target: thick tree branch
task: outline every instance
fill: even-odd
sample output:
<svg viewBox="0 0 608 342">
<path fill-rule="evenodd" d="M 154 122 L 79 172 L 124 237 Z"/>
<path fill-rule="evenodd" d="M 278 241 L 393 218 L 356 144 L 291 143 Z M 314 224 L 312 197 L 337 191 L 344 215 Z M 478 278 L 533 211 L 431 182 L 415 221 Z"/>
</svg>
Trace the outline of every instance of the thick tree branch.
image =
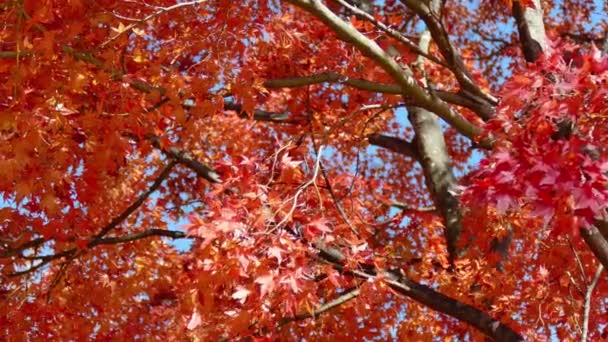
<svg viewBox="0 0 608 342">
<path fill-rule="evenodd" d="M 315 84 L 326 83 L 336 83 L 348 85 L 358 89 L 374 92 L 393 94 L 402 94 L 403 92 L 402 88 L 397 84 L 377 83 L 363 79 L 357 78 L 353 78 L 334 72 L 325 72 L 323 73 L 310 75 L 308 76 L 274 79 L 265 81 L 264 86 L 269 89 L 284 88 L 292 88 Z"/>
<path fill-rule="evenodd" d="M 608 242 L 602 235 L 598 228 L 594 226 L 593 227 L 580 229 L 580 232 L 582 237 L 593 253 L 598 259 L 603 266 L 608 269 Z"/>
<path fill-rule="evenodd" d="M 419 160 L 419 156 L 415 144 L 399 138 L 385 135 L 383 134 L 371 134 L 368 138 L 369 143 L 373 145 L 385 148 L 392 151 L 409 157 L 415 160 Z"/>
<path fill-rule="evenodd" d="M 286 88 L 292 88 L 315 84 L 326 83 L 333 83 L 344 84 L 362 90 L 387 94 L 403 94 L 403 90 L 398 84 L 378 83 L 359 78 L 354 78 L 334 72 L 326 72 L 322 73 L 307 76 L 271 79 L 264 82 L 264 86 L 269 89 Z M 494 110 L 494 105 L 486 104 L 475 101 L 465 94 L 451 92 L 439 90 L 432 90 L 433 94 L 443 101 L 472 110 L 484 120 L 488 120 L 493 116 Z M 281 121 L 279 115 L 275 114 L 278 118 L 273 121 Z"/>
<path fill-rule="evenodd" d="M 535 62 L 542 53 L 546 52 L 547 48 L 547 40 L 543 20 L 543 12 L 540 0 L 533 0 L 534 8 L 530 7 L 526 7 L 518 0 L 512 1 L 512 13 L 516 22 L 523 53 L 527 62 Z"/>
<path fill-rule="evenodd" d="M 417 83 L 412 77 L 408 76 L 395 60 L 394 60 L 384 51 L 380 48 L 376 42 L 368 38 L 351 25 L 340 18 L 318 0 L 286 0 L 289 2 L 302 8 L 315 16 L 335 32 L 339 38 L 346 42 L 351 44 L 380 65 L 396 82 L 403 90 L 402 94 L 406 99 L 411 98 L 417 105 L 435 113 L 447 122 L 452 125 L 455 129 L 468 138 L 473 139 L 483 132 L 482 129 L 472 124 L 459 114 L 455 112 L 443 101 L 437 97 L 427 92 L 421 87 Z M 484 140 L 481 145 L 491 146 L 491 140 Z"/>
<path fill-rule="evenodd" d="M 418 158 L 423 170 L 427 187 L 435 204 L 444 220 L 444 230 L 450 264 L 454 266 L 454 261 L 459 253 L 458 243 L 462 228 L 462 215 L 457 197 L 454 195 L 457 184 L 452 168 L 444 137 L 436 115 L 422 108 L 421 107 L 408 107 L 409 117 L 415 132 Z M 420 49 L 428 50 L 433 30 L 428 29 L 422 35 L 420 41 Z M 440 1 L 434 0 L 430 3 L 434 8 L 435 12 L 439 11 Z M 417 63 L 422 66 L 422 60 L 418 59 Z"/>
</svg>

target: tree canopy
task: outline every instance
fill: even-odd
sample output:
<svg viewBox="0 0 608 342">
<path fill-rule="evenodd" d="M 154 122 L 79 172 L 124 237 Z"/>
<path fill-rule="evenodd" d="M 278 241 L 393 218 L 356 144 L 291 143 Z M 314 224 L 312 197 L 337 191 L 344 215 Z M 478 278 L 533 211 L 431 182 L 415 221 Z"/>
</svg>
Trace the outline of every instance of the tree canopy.
<svg viewBox="0 0 608 342">
<path fill-rule="evenodd" d="M 474 341 L 567 340 L 596 341 L 608 337 L 608 282 L 604 268 L 608 266 L 608 3 L 584 0 L 381 0 L 198 0 L 11 0 L 0 3 L 0 336 L 7 340 L 309 340 L 467 340 Z"/>
</svg>

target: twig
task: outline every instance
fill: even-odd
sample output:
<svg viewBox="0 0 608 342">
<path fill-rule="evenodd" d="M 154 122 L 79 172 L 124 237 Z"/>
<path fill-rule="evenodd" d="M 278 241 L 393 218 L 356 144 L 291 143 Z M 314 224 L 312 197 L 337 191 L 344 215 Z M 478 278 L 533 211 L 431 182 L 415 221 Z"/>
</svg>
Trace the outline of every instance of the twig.
<svg viewBox="0 0 608 342">
<path fill-rule="evenodd" d="M 383 23 L 377 20 L 370 14 L 364 11 L 359 8 L 352 5 L 343 0 L 335 0 L 340 4 L 354 13 L 370 22 L 375 26 L 386 33 L 393 38 L 402 43 L 406 46 L 412 51 L 419 55 L 424 57 L 431 61 L 449 69 L 449 66 L 444 62 L 422 50 L 413 42 L 398 31 L 394 29 L 389 27 Z"/>
<path fill-rule="evenodd" d="M 349 227 L 351 231 L 358 237 L 360 236 L 359 232 L 354 226 L 344 211 L 334 191 L 326 171 L 322 164 L 320 164 L 321 169 L 321 173 L 327 186 L 332 202 L 336 208 L 339 214 L 344 221 Z M 308 119 L 310 134 L 311 141 L 316 151 L 317 148 L 317 144 L 314 137 L 314 128 L 312 120 L 312 113 L 310 110 L 310 98 L 308 98 L 307 103 L 308 110 L 309 112 Z M 324 144 L 326 139 L 324 138 L 322 143 Z M 308 96 L 310 96 L 310 92 L 308 92 Z M 325 137 L 329 136 L 326 133 Z M 385 111 L 382 108 L 381 111 Z"/>
<path fill-rule="evenodd" d="M 437 211 L 437 208 L 433 206 L 425 207 L 414 207 L 401 202 L 395 201 L 394 201 L 390 203 L 390 206 L 406 211 L 425 212 L 433 212 Z"/>
<path fill-rule="evenodd" d="M 161 7 L 158 11 L 151 14 L 130 24 L 123 28 L 119 31 L 113 36 L 100 45 L 100 48 L 104 48 L 123 34 L 130 31 L 138 25 L 142 24 L 160 15 L 168 12 L 174 10 L 184 7 L 191 6 L 199 4 L 206 2 L 206 0 L 197 0 L 199 1 L 194 1 L 178 3 L 174 5 L 167 7 Z M 130 21 L 134 19 L 129 18 Z"/>
<path fill-rule="evenodd" d="M 170 147 L 167 149 L 163 148 L 160 143 L 160 138 L 156 136 L 149 137 L 149 138 L 155 148 L 158 148 L 175 162 L 182 164 L 195 171 L 197 175 L 213 183 L 221 183 L 220 175 L 214 170 L 212 168 L 196 159 L 187 151 L 174 147 Z"/>
<path fill-rule="evenodd" d="M 314 183 L 316 183 L 316 181 L 320 167 L 320 163 L 322 155 L 323 146 L 320 146 L 317 153 L 317 157 L 313 172 L 312 178 L 300 187 L 292 198 L 292 205 L 289 211 L 280 222 L 266 233 L 269 233 L 280 227 L 286 223 L 290 219 L 294 212 L 297 205 L 298 198 L 302 193 L 307 188 Z M 275 215 L 281 210 L 283 206 L 280 207 L 275 214 Z"/>
<path fill-rule="evenodd" d="M 0 254 L 0 258 L 7 258 L 15 255 L 27 249 L 35 247 L 40 245 L 46 242 L 46 240 L 42 238 L 37 238 L 35 239 L 27 242 L 17 247 L 13 248 L 8 248 L 5 252 L 1 253 Z"/>
<path fill-rule="evenodd" d="M 589 286 L 586 273 L 583 266 L 579 256 L 570 238 L 568 238 L 568 242 L 573 253 L 580 272 L 584 282 L 585 286 L 587 287 Z"/>
<path fill-rule="evenodd" d="M 302 320 L 310 318 L 315 318 L 323 313 L 328 311 L 345 303 L 359 296 L 360 292 L 360 288 L 355 288 L 342 295 L 320 306 L 315 310 L 311 313 L 304 313 L 298 314 L 292 317 L 288 317 L 284 318 L 279 321 L 278 326 L 280 327 L 291 322 L 296 321 Z"/>
<path fill-rule="evenodd" d="M 90 241 L 88 245 L 89 247 L 95 244 L 99 240 L 104 237 L 107 233 L 125 220 L 137 209 L 141 206 L 144 202 L 155 190 L 159 188 L 162 183 L 169 175 L 173 168 L 177 162 L 173 159 L 161 172 L 152 185 L 147 191 L 139 196 L 137 200 L 133 203 L 119 215 L 113 219 Z"/>
</svg>

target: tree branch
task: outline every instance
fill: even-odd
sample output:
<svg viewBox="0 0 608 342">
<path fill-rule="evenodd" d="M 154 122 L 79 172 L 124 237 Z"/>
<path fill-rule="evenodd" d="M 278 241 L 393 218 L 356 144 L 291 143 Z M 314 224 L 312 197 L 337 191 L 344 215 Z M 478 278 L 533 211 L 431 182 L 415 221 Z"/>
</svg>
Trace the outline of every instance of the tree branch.
<svg viewBox="0 0 608 342">
<path fill-rule="evenodd" d="M 155 190 L 159 188 L 162 183 L 169 175 L 176 163 L 176 161 L 171 161 L 161 172 L 147 191 L 140 195 L 135 202 L 134 202 L 126 209 L 119 215 L 113 219 L 106 226 L 102 228 L 100 232 L 89 242 L 88 246 L 90 247 L 96 243 L 96 241 L 101 240 L 109 231 L 113 229 L 125 220 L 136 210 L 141 206 L 144 202 Z"/>
<path fill-rule="evenodd" d="M 145 231 L 128 235 L 122 236 L 112 237 L 108 237 L 100 239 L 89 247 L 93 247 L 99 245 L 106 245 L 122 243 L 130 242 L 147 238 L 152 237 L 166 237 L 174 239 L 186 239 L 197 238 L 192 236 L 188 236 L 185 232 L 179 231 L 159 229 L 150 229 Z"/>
<path fill-rule="evenodd" d="M 135 20 L 135 22 L 128 25 L 111 37 L 106 41 L 100 45 L 100 48 L 104 48 L 113 41 L 125 33 L 129 32 L 138 25 L 140 25 L 155 18 L 160 15 L 184 7 L 196 5 L 206 2 L 208 0 L 196 0 L 198 1 L 183 2 L 170 6 L 161 8 L 157 11 L 141 19 Z"/>
<path fill-rule="evenodd" d="M 427 207 L 415 207 L 402 202 L 396 201 L 394 201 L 390 203 L 390 207 L 394 207 L 402 210 L 405 211 L 425 213 L 429 213 L 436 212 L 437 208 L 433 206 Z"/>
<path fill-rule="evenodd" d="M 547 40 L 543 20 L 543 12 L 540 0 L 532 0 L 535 8 L 529 7 L 524 7 L 519 0 L 517 0 L 512 2 L 512 13 L 516 22 L 523 53 L 526 61 L 533 62 L 537 60 L 542 53 L 546 52 L 547 48 Z"/>
<path fill-rule="evenodd" d="M 31 52 L 27 51 L 0 51 L 0 59 L 16 59 L 22 57 L 27 57 L 31 55 Z"/>
<path fill-rule="evenodd" d="M 398 31 L 389 27 L 383 23 L 375 19 L 372 13 L 368 13 L 364 11 L 359 8 L 354 6 L 343 0 L 335 0 L 340 4 L 354 13 L 358 16 L 363 18 L 370 22 L 381 30 L 383 31 L 396 40 L 402 43 L 407 47 L 413 52 L 427 59 L 444 67 L 449 69 L 449 67 L 446 63 L 423 51 L 413 42 Z"/>
<path fill-rule="evenodd" d="M 306 76 L 266 80 L 263 85 L 268 89 L 282 88 L 292 88 L 315 84 L 324 83 L 328 82 L 333 83 L 345 84 L 360 89 L 375 92 L 393 94 L 402 94 L 403 92 L 401 87 L 397 84 L 377 83 L 363 79 L 357 78 L 353 78 L 334 72 L 325 72 L 323 73 Z"/>
<path fill-rule="evenodd" d="M 442 24 L 438 15 L 439 7 L 435 10 L 428 6 L 427 2 L 416 0 L 401 0 L 401 2 L 416 13 L 425 23 L 440 51 L 446 61 L 447 66 L 453 73 L 464 90 L 468 93 L 472 95 L 472 98 L 495 106 L 499 102 L 496 98 L 484 92 L 477 86 L 456 49 L 450 41 L 449 37 Z"/>
<path fill-rule="evenodd" d="M 269 122 L 286 123 L 300 123 L 305 120 L 290 119 L 288 113 L 281 113 L 264 111 L 264 110 L 255 109 L 253 113 L 253 119 L 257 121 Z M 226 101 L 224 104 L 224 110 L 228 110 L 235 111 L 239 117 L 244 118 L 249 118 L 249 115 L 243 110 L 241 105 L 232 102 Z"/>
<path fill-rule="evenodd" d="M 359 265 L 362 271 L 344 267 L 347 258 L 338 250 L 327 246 L 321 242 L 317 242 L 313 246 L 320 251 L 319 257 L 329 263 L 338 271 L 364 279 L 374 279 L 380 277 L 392 289 L 399 294 L 410 298 L 434 310 L 445 314 L 458 320 L 469 324 L 476 328 L 495 341 L 523 341 L 523 337 L 501 322 L 494 319 L 486 313 L 470 305 L 461 302 L 442 294 L 427 286 L 415 282 L 400 274 L 395 271 L 387 271 L 379 269 L 372 265 L 362 264 Z"/>
<path fill-rule="evenodd" d="M 46 240 L 42 238 L 36 238 L 36 239 L 26 242 L 19 246 L 14 248 L 8 248 L 5 252 L 1 253 L 0 254 L 0 258 L 6 258 L 11 257 L 22 252 L 23 251 L 30 248 L 36 247 L 46 242 Z"/>
<path fill-rule="evenodd" d="M 162 148 L 159 136 L 151 135 L 147 137 L 152 143 L 154 147 L 159 149 L 170 158 L 194 171 L 199 177 L 203 178 L 212 183 L 221 183 L 220 175 L 214 170 L 194 157 L 191 153 L 182 149 L 176 147 Z"/>
<path fill-rule="evenodd" d="M 315 310 L 311 313 L 301 313 L 296 315 L 292 317 L 286 317 L 280 320 L 278 324 L 279 327 L 294 321 L 304 320 L 310 318 L 315 318 L 323 313 L 328 311 L 345 303 L 357 297 L 360 293 L 360 288 L 355 288 L 342 295 L 320 306 Z"/>
<path fill-rule="evenodd" d="M 593 253 L 598 259 L 603 266 L 608 269 L 608 241 L 604 238 L 600 232 L 597 227 L 593 226 L 592 227 L 579 229 L 582 237 Z"/>
<path fill-rule="evenodd" d="M 411 158 L 415 160 L 419 160 L 418 152 L 415 144 L 399 138 L 385 135 L 383 134 L 373 134 L 368 136 L 368 140 L 370 144 L 381 147 L 385 148 L 392 151 L 406 156 Z"/>
<path fill-rule="evenodd" d="M 359 78 L 354 78 L 334 72 L 326 72 L 322 73 L 299 77 L 293 77 L 265 80 L 264 85 L 267 89 L 288 88 L 292 88 L 323 83 L 333 83 L 344 84 L 362 90 L 387 94 L 403 94 L 403 90 L 398 84 L 378 83 Z M 490 119 L 494 113 L 494 106 L 486 103 L 482 103 L 472 100 L 468 95 L 460 93 L 453 93 L 441 90 L 433 90 L 432 93 L 440 99 L 446 102 L 472 110 L 480 117 L 485 120 Z M 281 121 L 279 114 L 274 114 L 279 117 L 275 120 L 267 120 L 270 121 Z"/>
<path fill-rule="evenodd" d="M 150 229 L 143 232 L 122 236 L 93 239 L 89 242 L 88 247 L 92 248 L 99 245 L 109 245 L 130 242 L 156 236 L 159 237 L 168 237 L 174 239 L 193 239 L 197 237 L 189 236 L 184 232 L 160 229 Z M 18 277 L 35 271 L 55 260 L 72 256 L 79 250 L 76 248 L 71 248 L 51 255 L 36 256 L 25 258 L 29 260 L 38 260 L 40 263 L 21 271 L 15 272 L 8 274 L 9 277 Z"/>
<path fill-rule="evenodd" d="M 591 305 L 592 294 L 598 282 L 604 267 L 601 263 L 597 269 L 593 279 L 589 285 L 585 294 L 584 305 L 583 325 L 582 329 L 581 340 L 582 342 L 586 342 L 588 337 L 588 329 L 590 313 Z"/>
<path fill-rule="evenodd" d="M 447 149 L 444 136 L 436 116 L 431 112 L 421 107 L 408 107 L 409 119 L 412 124 L 415 133 L 418 158 L 423 170 L 427 187 L 435 204 L 444 221 L 444 229 L 449 261 L 452 266 L 459 253 L 458 243 L 462 228 L 462 216 L 458 199 L 454 193 L 457 183 L 451 167 L 451 161 Z M 420 41 L 420 49 L 428 50 L 433 30 L 429 28 L 422 35 Z M 440 1 L 434 0 L 428 3 L 437 12 L 440 8 Z M 423 69 L 422 60 L 418 59 L 416 63 Z M 433 21 L 426 26 L 437 24 Z M 427 7 L 429 13 L 432 11 Z"/>
</svg>

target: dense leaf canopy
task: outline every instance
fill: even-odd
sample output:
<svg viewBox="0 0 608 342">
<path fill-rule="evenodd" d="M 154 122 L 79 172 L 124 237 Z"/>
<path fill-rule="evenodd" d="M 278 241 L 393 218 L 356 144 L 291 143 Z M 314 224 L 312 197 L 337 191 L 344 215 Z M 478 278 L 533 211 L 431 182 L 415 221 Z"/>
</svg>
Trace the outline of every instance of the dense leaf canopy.
<svg viewBox="0 0 608 342">
<path fill-rule="evenodd" d="M 608 267 L 608 72 L 607 4 L 600 1 L 576 0 L 424 0 L 239 0 L 8 0 L 0 6 L 0 340 L 15 340 L 368 340 L 600 340 L 608 335 L 608 281 L 603 267 Z"/>
</svg>

